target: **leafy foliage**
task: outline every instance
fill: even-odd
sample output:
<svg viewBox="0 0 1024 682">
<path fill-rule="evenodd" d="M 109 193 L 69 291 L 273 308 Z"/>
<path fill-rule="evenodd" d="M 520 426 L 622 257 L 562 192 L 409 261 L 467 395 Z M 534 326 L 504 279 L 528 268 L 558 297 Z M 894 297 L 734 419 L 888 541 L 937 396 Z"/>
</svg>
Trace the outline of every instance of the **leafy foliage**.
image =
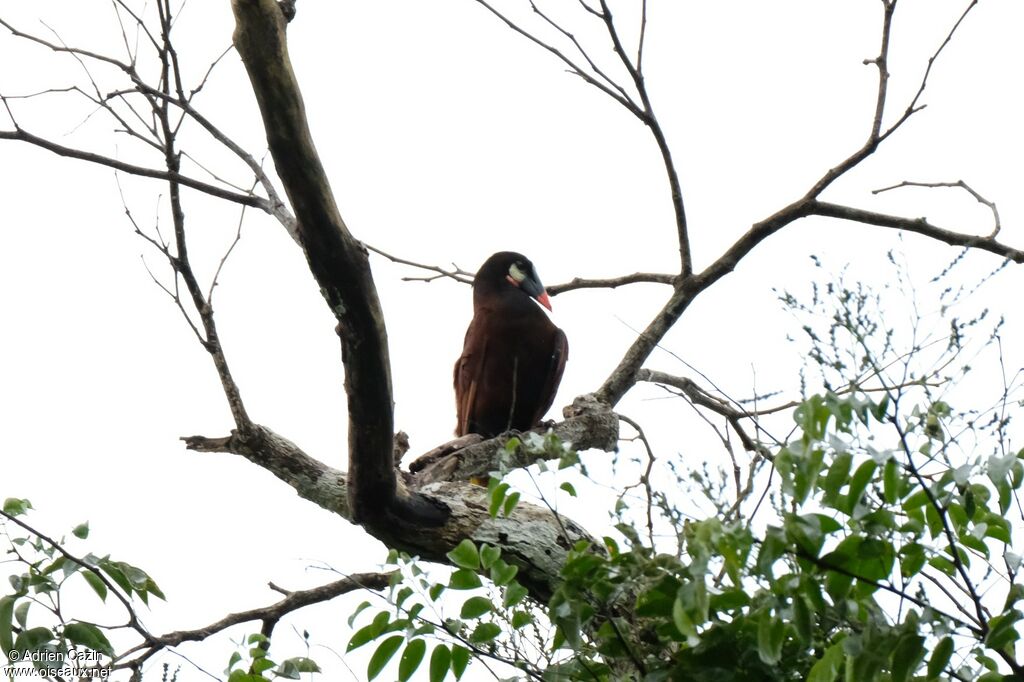
<svg viewBox="0 0 1024 682">
<path fill-rule="evenodd" d="M 33 507 L 27 499 L 8 498 L 3 505 L 3 515 L 0 519 L 0 534 L 7 543 L 6 554 L 10 563 L 20 568 L 8 576 L 10 592 L 0 598 L 0 649 L 11 663 L 30 661 L 39 670 L 51 668 L 54 661 L 79 661 L 80 667 L 90 666 L 101 672 L 111 664 L 115 651 L 104 629 L 91 622 L 72 618 L 62 606 L 61 597 L 73 586 L 85 585 L 104 603 L 113 590 L 126 601 L 136 598 L 146 604 L 150 595 L 163 599 L 163 592 L 145 571 L 126 562 L 88 554 L 79 559 L 67 552 L 68 537 L 53 540 L 32 531 L 23 520 Z M 81 541 L 88 537 L 88 522 L 72 528 L 71 535 Z"/>
<path fill-rule="evenodd" d="M 322 670 L 315 661 L 306 657 L 293 657 L 277 663 L 269 657 L 270 641 L 264 634 L 255 633 L 248 636 L 241 647 L 232 654 L 224 672 L 229 682 L 257 682 L 279 678 L 297 680 L 304 673 L 318 673 Z"/>
<path fill-rule="evenodd" d="M 524 587 L 502 575 L 505 564 L 499 549 L 464 541 L 448 555 L 456 569 L 445 583 L 433 583 L 413 560 L 404 558 L 408 581 L 390 594 L 395 616 L 380 611 L 372 639 L 399 648 L 387 635 L 422 624 L 412 641 L 425 637 L 435 641 L 430 680 L 443 680 L 451 671 L 448 647 L 459 646 L 473 657 L 500 659 L 529 678 L 552 680 L 844 680 L 897 682 L 944 679 L 1008 680 L 1021 673 L 1015 647 L 1021 631 L 1020 554 L 1013 552 L 1014 527 L 1009 517 L 1024 479 L 1024 451 L 1009 448 L 1010 386 L 992 409 L 957 409 L 953 399 L 956 379 L 966 377 L 967 330 L 976 329 L 987 313 L 951 321 L 947 338 L 915 336 L 909 351 L 898 351 L 901 335 L 882 325 L 884 302 L 859 284 L 849 290 L 838 281 L 815 293 L 810 305 L 784 295 L 785 304 L 810 319 L 803 329 L 810 369 L 818 373 L 823 389 L 798 401 L 788 412 L 791 425 L 786 440 L 751 444 L 755 462 L 748 485 L 727 503 L 724 484 L 713 487 L 707 474 L 692 476 L 720 512 L 703 519 L 683 518 L 670 495 L 657 491 L 646 473 L 648 527 L 653 528 L 652 512 L 676 540 L 675 552 L 641 536 L 624 495 L 615 511 L 617 537 L 605 536 L 598 546 L 582 540 L 570 548 L 556 591 L 545 606 L 531 602 Z M 498 470 L 488 485 L 491 516 L 509 513 L 504 504 L 517 493 Z M 558 446 L 532 434 L 532 446 L 550 451 Z M 576 496 L 575 486 L 563 482 L 558 493 Z M 997 339 L 998 321 L 981 348 Z M 455 591 L 475 590 L 471 597 L 452 597 Z M 947 300 L 939 317 L 956 309 Z M 744 415 L 762 427 L 757 412 Z M 754 497 L 759 480 L 766 494 Z M 510 448 L 528 447 L 516 439 Z"/>
</svg>

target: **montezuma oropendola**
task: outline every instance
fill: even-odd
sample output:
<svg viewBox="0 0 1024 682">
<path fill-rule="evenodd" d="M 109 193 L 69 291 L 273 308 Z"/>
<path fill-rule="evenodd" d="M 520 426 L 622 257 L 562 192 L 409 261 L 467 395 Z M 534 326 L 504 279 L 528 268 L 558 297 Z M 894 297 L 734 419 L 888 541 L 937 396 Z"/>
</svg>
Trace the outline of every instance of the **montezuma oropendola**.
<svg viewBox="0 0 1024 682">
<path fill-rule="evenodd" d="M 548 317 L 532 299 L 550 310 L 550 300 L 531 262 L 523 255 L 513 252 L 498 252 L 487 259 L 476 274 L 473 283 L 474 316 L 466 332 L 463 352 L 453 368 L 457 408 L 456 436 L 474 433 L 490 438 L 511 429 L 525 431 L 537 426 L 553 401 L 567 360 L 568 348 L 566 336 Z"/>
</svg>

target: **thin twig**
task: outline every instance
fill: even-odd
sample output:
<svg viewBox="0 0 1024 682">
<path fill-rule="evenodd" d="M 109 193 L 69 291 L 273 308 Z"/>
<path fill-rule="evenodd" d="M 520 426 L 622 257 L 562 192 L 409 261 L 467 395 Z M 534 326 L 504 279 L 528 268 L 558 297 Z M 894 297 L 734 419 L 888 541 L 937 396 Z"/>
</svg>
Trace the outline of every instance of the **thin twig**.
<svg viewBox="0 0 1024 682">
<path fill-rule="evenodd" d="M 955 182 L 926 182 L 904 181 L 898 184 L 878 189 L 872 190 L 872 194 L 878 194 L 906 187 L 931 188 L 959 188 L 963 189 L 992 212 L 994 223 L 993 230 L 986 236 L 990 239 L 996 237 L 1001 230 L 1001 222 L 998 210 L 995 203 L 987 199 L 963 181 L 963 179 Z"/>
</svg>

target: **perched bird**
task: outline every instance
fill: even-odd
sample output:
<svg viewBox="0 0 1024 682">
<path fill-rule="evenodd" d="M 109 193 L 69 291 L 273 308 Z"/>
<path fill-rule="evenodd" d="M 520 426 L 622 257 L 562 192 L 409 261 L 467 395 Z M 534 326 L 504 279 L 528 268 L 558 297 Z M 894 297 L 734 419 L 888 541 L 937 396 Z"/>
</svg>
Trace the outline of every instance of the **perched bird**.
<svg viewBox="0 0 1024 682">
<path fill-rule="evenodd" d="M 551 322 L 541 305 L 551 310 L 550 300 L 531 263 L 525 256 L 514 252 L 499 252 L 488 258 L 475 275 L 473 283 L 474 316 L 466 333 L 463 352 L 453 368 L 457 408 L 456 436 L 473 433 L 491 437 L 512 429 L 523 431 L 536 427 L 553 402 L 567 360 L 568 346 L 565 334 Z"/>
</svg>

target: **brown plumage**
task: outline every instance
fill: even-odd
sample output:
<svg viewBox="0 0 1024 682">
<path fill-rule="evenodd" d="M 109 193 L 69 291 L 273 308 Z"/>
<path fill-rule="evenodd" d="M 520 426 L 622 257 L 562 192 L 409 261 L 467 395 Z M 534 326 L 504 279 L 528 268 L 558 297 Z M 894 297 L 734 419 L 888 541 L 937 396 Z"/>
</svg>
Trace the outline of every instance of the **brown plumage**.
<svg viewBox="0 0 1024 682">
<path fill-rule="evenodd" d="M 457 408 L 456 436 L 476 433 L 490 438 L 511 429 L 525 431 L 537 426 L 553 402 L 567 360 L 568 348 L 565 334 L 554 325 L 533 299 L 550 310 L 550 302 L 531 262 L 523 255 L 513 252 L 499 252 L 487 259 L 475 276 L 473 284 L 474 316 L 466 333 L 463 352 L 454 367 L 454 380 Z"/>
</svg>

